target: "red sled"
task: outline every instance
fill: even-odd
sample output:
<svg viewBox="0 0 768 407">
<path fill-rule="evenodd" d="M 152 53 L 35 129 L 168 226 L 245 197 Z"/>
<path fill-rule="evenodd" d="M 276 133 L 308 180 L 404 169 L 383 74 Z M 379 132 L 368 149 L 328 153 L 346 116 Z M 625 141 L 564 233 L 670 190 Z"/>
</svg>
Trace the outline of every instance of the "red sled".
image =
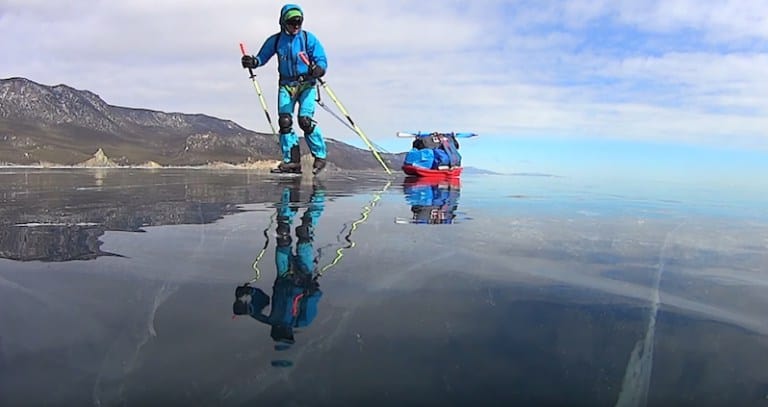
<svg viewBox="0 0 768 407">
<path fill-rule="evenodd" d="M 405 174 L 417 177 L 426 178 L 438 178 L 442 179 L 447 178 L 456 178 L 460 177 L 463 167 L 453 167 L 445 169 L 431 169 L 407 164 L 406 164 L 401 167 Z"/>
<path fill-rule="evenodd" d="M 403 172 L 410 176 L 431 179 L 447 179 L 460 177 L 463 169 L 461 165 L 461 156 L 458 151 L 459 147 L 458 138 L 466 138 L 477 137 L 476 133 L 459 133 L 451 132 L 447 133 L 435 132 L 426 133 L 420 132 L 414 133 L 398 132 L 396 136 L 404 138 L 413 138 L 412 149 L 406 153 L 402 167 Z"/>
</svg>

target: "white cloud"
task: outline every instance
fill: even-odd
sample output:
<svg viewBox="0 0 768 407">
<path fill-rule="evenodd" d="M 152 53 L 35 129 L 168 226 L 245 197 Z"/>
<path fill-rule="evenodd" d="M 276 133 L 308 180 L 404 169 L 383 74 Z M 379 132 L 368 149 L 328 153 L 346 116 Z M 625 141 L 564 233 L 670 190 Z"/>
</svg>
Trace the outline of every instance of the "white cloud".
<svg viewBox="0 0 768 407">
<path fill-rule="evenodd" d="M 704 32 L 713 39 L 724 41 L 740 38 L 751 37 L 768 39 L 768 3 L 757 1 L 735 0 L 702 1 L 688 0 L 674 0 L 672 1 L 659 1 L 653 2 L 651 7 L 643 8 L 635 8 L 633 13 L 621 13 L 622 21 L 661 31 L 669 32 L 685 28 L 695 29 Z"/>
<path fill-rule="evenodd" d="M 397 146 L 393 136 L 397 130 L 454 129 L 509 136 L 522 135 L 580 136 L 675 140 L 687 142 L 767 146 L 768 85 L 763 75 L 768 69 L 768 3 L 749 1 L 559 1 L 523 2 L 495 1 L 395 1 L 389 2 L 312 0 L 300 2 L 306 13 L 306 27 L 325 44 L 330 66 L 327 80 L 355 120 L 375 142 Z M 233 120 L 256 131 L 269 129 L 246 72 L 240 68 L 238 43 L 244 41 L 253 54 L 265 38 L 276 31 L 281 4 L 237 0 L 145 1 L 121 2 L 74 0 L 66 5 L 44 1 L 12 0 L 0 4 L 0 47 L 4 54 L 0 77 L 21 76 L 46 84 L 64 83 L 100 94 L 109 104 L 212 115 Z M 643 46 L 602 48 L 600 33 L 607 23 L 611 30 L 624 30 Z M 256 71 L 268 104 L 275 110 L 276 61 Z M 356 143 L 356 136 L 323 112 L 317 114 L 328 136 Z"/>
</svg>

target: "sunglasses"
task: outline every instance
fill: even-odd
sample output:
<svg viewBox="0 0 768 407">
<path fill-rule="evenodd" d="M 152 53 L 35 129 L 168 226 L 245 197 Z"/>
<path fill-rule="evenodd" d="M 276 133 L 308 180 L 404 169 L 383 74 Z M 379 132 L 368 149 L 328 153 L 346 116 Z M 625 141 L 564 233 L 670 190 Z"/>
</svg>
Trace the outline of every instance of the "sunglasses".
<svg viewBox="0 0 768 407">
<path fill-rule="evenodd" d="M 286 21 L 285 23 L 286 25 L 295 26 L 301 26 L 301 25 L 303 21 L 301 18 L 293 18 L 291 19 Z"/>
</svg>

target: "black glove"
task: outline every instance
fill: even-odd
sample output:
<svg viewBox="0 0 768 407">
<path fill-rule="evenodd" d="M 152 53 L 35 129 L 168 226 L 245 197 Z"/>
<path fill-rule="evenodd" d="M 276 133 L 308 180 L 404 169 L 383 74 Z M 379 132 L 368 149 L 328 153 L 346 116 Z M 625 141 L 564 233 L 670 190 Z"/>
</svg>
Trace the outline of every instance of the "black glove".
<svg viewBox="0 0 768 407">
<path fill-rule="evenodd" d="M 246 285 L 236 287 L 235 296 L 238 299 L 246 295 L 251 295 L 252 289 L 248 284 L 244 284 Z"/>
<path fill-rule="evenodd" d="M 258 66 L 258 62 L 253 55 L 243 55 L 241 59 L 241 63 L 243 68 L 257 68 Z"/>
<path fill-rule="evenodd" d="M 311 77 L 315 78 L 319 78 L 322 77 L 325 73 L 325 69 L 324 69 L 318 65 L 315 64 L 310 67 L 310 73 Z"/>
</svg>

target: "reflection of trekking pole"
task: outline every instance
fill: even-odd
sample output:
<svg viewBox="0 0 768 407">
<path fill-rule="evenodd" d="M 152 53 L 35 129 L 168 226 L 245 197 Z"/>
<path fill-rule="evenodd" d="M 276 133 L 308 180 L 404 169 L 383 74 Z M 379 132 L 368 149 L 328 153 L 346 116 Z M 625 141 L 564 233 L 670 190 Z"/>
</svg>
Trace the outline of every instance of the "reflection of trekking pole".
<svg viewBox="0 0 768 407">
<path fill-rule="evenodd" d="M 263 234 L 265 238 L 265 242 L 264 245 L 254 260 L 251 266 L 255 273 L 255 277 L 249 281 L 246 285 L 256 282 L 260 277 L 260 270 L 257 265 L 265 253 L 267 248 L 269 244 L 269 232 L 272 227 L 274 223 L 276 214 L 273 213 L 270 217 L 270 221 L 267 227 L 264 229 Z"/>
<path fill-rule="evenodd" d="M 262 106 L 268 122 L 271 128 L 273 136 L 275 141 L 279 141 L 278 135 L 272 122 L 268 110 L 265 100 L 263 96 L 261 88 L 257 80 L 252 68 L 248 68 L 249 73 L 250 77 L 258 95 L 260 102 Z M 240 48 L 243 55 L 245 56 L 246 52 L 244 44 L 240 42 Z"/>
<path fill-rule="evenodd" d="M 387 174 L 391 174 L 391 171 L 383 160 L 378 152 L 363 132 L 354 122 L 344 107 L 326 82 L 321 78 L 316 78 L 349 122 L 351 124 L 352 128 L 368 147 L 371 152 L 385 170 Z M 300 52 L 299 56 L 307 66 L 311 66 L 309 59 L 305 52 Z"/>
<path fill-rule="evenodd" d="M 381 195 L 388 189 L 392 182 L 390 179 L 386 184 L 381 191 L 377 192 L 369 203 L 369 204 L 364 207 L 361 213 L 361 217 L 352 223 L 349 231 L 344 237 L 348 244 L 336 250 L 336 257 L 331 262 L 320 269 L 315 277 L 316 280 L 323 275 L 328 270 L 337 264 L 343 256 L 344 250 L 355 247 L 355 242 L 351 240 L 352 233 L 357 229 L 357 226 L 367 220 L 373 208 L 381 198 Z"/>
</svg>

